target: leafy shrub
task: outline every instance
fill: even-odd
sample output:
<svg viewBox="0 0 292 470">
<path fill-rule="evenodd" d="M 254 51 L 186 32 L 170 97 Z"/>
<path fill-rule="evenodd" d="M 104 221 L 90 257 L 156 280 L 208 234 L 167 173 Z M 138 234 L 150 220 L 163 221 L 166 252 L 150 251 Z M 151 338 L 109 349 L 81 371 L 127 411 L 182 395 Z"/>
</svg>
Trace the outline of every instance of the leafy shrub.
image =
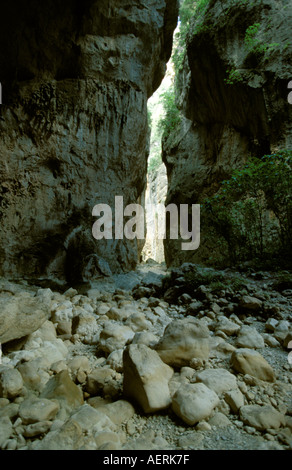
<svg viewBox="0 0 292 470">
<path fill-rule="evenodd" d="M 265 156 L 261 159 L 250 159 L 245 167 L 234 172 L 230 180 L 223 182 L 220 191 L 214 196 L 205 201 L 202 205 L 202 212 L 212 230 L 227 244 L 229 257 L 233 263 L 250 260 L 264 260 L 276 257 L 284 262 L 291 260 L 292 248 L 291 244 L 292 236 L 292 151 L 284 151 L 277 154 Z"/>
<path fill-rule="evenodd" d="M 223 283 L 224 279 L 224 275 L 221 273 L 205 271 L 198 271 L 194 270 L 196 271 L 191 271 L 186 273 L 184 277 L 185 277 L 185 287 L 187 292 L 193 293 L 196 289 L 202 285 L 208 286 L 217 282 Z"/>
<path fill-rule="evenodd" d="M 204 15 L 206 11 L 209 4 L 210 0 L 182 0 L 179 13 L 180 21 L 180 30 L 176 37 L 176 44 L 175 49 L 173 55 L 173 61 L 176 73 L 178 73 L 182 68 L 186 51 L 186 46 L 187 38 L 189 33 L 193 34 L 193 35 L 201 31 L 205 26 L 203 24 Z"/>
<path fill-rule="evenodd" d="M 181 122 L 181 116 L 179 111 L 176 105 L 175 98 L 175 92 L 173 86 L 162 95 L 162 101 L 164 109 L 164 115 L 160 120 L 158 124 L 158 128 L 163 134 L 164 138 L 170 135 L 172 131 L 174 131 Z"/>
<path fill-rule="evenodd" d="M 228 77 L 224 80 L 227 84 L 232 85 L 233 85 L 236 83 L 243 82 L 243 78 L 239 70 L 233 67 L 233 68 L 227 70 Z"/>
<path fill-rule="evenodd" d="M 292 289 L 292 274 L 287 272 L 285 273 L 280 273 L 277 279 L 273 284 L 273 288 L 278 291 L 281 292 L 285 290 Z"/>
<path fill-rule="evenodd" d="M 258 34 L 260 30 L 261 24 L 259 23 L 255 23 L 247 28 L 245 36 L 245 45 L 249 52 L 257 55 L 264 54 L 266 59 L 268 54 L 274 50 L 274 49 L 279 47 L 281 45 L 278 43 L 266 43 L 260 38 Z"/>
</svg>

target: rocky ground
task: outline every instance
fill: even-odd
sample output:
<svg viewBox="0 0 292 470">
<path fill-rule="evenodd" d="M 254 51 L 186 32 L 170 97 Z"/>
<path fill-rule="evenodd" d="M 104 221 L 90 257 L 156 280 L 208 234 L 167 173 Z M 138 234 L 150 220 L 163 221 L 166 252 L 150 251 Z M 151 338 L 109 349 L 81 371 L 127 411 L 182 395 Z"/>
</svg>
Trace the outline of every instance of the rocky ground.
<svg viewBox="0 0 292 470">
<path fill-rule="evenodd" d="M 292 294 L 288 273 L 282 273 L 280 278 L 271 273 L 250 271 L 246 273 L 220 272 L 200 268 L 187 264 L 167 274 L 163 265 L 148 264 L 142 266 L 135 272 L 102 280 L 91 285 L 68 289 L 61 285 L 44 282 L 14 282 L 2 279 L 0 283 L 0 341 L 2 345 L 2 358 L 0 369 L 0 448 L 4 450 L 230 450 L 292 450 L 292 366 L 288 355 L 291 338 L 291 304 Z"/>
</svg>

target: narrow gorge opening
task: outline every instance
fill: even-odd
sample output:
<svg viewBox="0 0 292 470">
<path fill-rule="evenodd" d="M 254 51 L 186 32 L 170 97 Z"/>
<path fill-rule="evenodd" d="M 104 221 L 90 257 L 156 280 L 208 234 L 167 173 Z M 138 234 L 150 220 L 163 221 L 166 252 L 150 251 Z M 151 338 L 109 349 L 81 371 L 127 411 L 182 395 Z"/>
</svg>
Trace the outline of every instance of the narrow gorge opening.
<svg viewBox="0 0 292 470">
<path fill-rule="evenodd" d="M 164 206 L 166 199 L 168 188 L 167 173 L 165 165 L 162 160 L 162 131 L 160 123 L 164 112 L 162 100 L 162 95 L 169 87 L 171 80 L 171 76 L 169 69 L 160 87 L 148 101 L 148 119 L 150 131 L 150 143 L 147 173 L 147 185 L 145 195 L 146 238 L 144 248 L 142 254 L 142 259 L 144 263 L 148 260 L 153 260 L 159 263 L 165 262 L 164 246 L 163 239 L 159 238 L 159 234 L 161 227 L 161 210 Z"/>
<path fill-rule="evenodd" d="M 172 56 L 168 63 L 165 76 L 159 88 L 148 101 L 148 119 L 150 131 L 150 143 L 147 173 L 147 184 L 145 196 L 146 237 L 145 245 L 142 254 L 142 261 L 153 260 L 159 263 L 165 263 L 165 251 L 164 240 L 166 227 L 165 214 L 165 203 L 167 198 L 168 188 L 168 182 L 167 169 L 162 157 L 162 145 L 163 135 L 165 131 L 165 121 L 167 113 L 165 100 L 169 99 L 170 94 L 174 97 L 173 90 L 175 75 L 174 65 Z M 174 32 L 174 38 L 179 29 L 179 24 Z"/>
</svg>

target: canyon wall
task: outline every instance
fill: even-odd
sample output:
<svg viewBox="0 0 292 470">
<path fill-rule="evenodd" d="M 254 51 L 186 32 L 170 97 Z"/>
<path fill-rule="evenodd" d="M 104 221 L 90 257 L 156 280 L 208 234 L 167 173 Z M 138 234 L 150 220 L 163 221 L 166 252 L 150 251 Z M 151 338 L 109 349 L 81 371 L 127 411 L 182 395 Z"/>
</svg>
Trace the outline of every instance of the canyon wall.
<svg viewBox="0 0 292 470">
<path fill-rule="evenodd" d="M 270 0 L 249 2 L 229 0 L 221 1 L 211 0 L 204 13 L 195 15 L 187 41 L 186 53 L 182 69 L 179 75 L 177 101 L 182 114 L 181 124 L 163 141 L 163 159 L 167 167 L 169 182 L 167 204 L 173 203 L 196 204 L 201 203 L 206 196 L 210 196 L 217 192 L 221 182 L 229 177 L 233 169 L 242 167 L 249 155 L 259 157 L 287 148 L 292 148 L 292 107 L 288 102 L 288 83 L 292 78 L 291 55 L 291 38 L 292 10 L 291 2 Z M 200 249 L 194 252 L 181 252 L 179 241 L 167 239 L 165 245 L 167 265 L 178 265 L 184 261 L 205 262 L 220 246 L 208 245 L 208 227 L 202 230 Z"/>
<path fill-rule="evenodd" d="M 177 23 L 178 6 L 176 0 L 92 0 L 50 0 L 46 2 L 12 0 L 1 4 L 0 31 L 0 80 L 3 92 L 3 103 L 0 108 L 0 276 L 37 278 L 37 277 L 66 279 L 71 283 L 91 279 L 102 273 L 117 272 L 134 268 L 140 255 L 141 246 L 126 240 L 110 240 L 96 241 L 92 235 L 93 218 L 92 211 L 95 204 L 104 203 L 114 207 L 115 196 L 124 196 L 124 205 L 142 202 L 146 181 L 149 135 L 147 119 L 147 100 L 161 83 L 172 48 L 172 35 Z"/>
</svg>

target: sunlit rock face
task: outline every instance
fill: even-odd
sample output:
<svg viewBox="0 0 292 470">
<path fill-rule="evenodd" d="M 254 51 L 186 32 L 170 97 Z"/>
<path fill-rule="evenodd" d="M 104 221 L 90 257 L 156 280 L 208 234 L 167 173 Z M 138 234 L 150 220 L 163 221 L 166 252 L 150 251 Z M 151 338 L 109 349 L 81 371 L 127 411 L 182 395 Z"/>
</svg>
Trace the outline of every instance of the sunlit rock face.
<svg viewBox="0 0 292 470">
<path fill-rule="evenodd" d="M 35 277 L 40 276 L 66 278 L 71 282 L 93 277 L 100 271 L 100 257 L 112 272 L 131 269 L 136 265 L 141 247 L 135 242 L 121 240 L 95 241 L 92 235 L 92 211 L 95 204 L 104 203 L 114 207 L 115 196 L 124 196 L 124 205 L 142 202 L 146 181 L 149 134 L 147 120 L 147 100 L 161 83 L 172 48 L 172 34 L 177 22 L 177 0 L 128 0 L 85 0 L 51 0 L 44 2 L 15 0 L 1 5 L 0 30 L 0 81 L 2 85 L 3 103 L 0 107 L 0 236 L 0 275 Z"/>
<path fill-rule="evenodd" d="M 163 158 L 167 168 L 169 183 L 167 203 L 198 204 L 218 190 L 221 182 L 229 177 L 233 169 L 241 167 L 250 155 L 259 157 L 283 149 L 292 147 L 292 107 L 288 101 L 288 85 L 292 77 L 291 56 L 291 32 L 292 10 L 290 2 L 270 0 L 249 2 L 238 2 L 228 1 L 211 1 L 203 18 L 199 16 L 193 26 L 193 30 L 197 31 L 187 44 L 187 55 L 183 69 L 178 79 L 179 85 L 179 105 L 184 117 L 180 127 L 163 144 Z M 180 248 L 180 242 L 167 238 L 165 244 L 166 260 L 168 265 L 178 265 L 185 261 L 206 262 L 214 248 L 220 251 L 220 245 L 211 248 L 208 244 L 208 226 L 201 235 L 201 245 L 198 251 L 184 253 Z M 247 29 L 254 24 L 256 33 L 249 42 L 246 41 Z M 260 44 L 262 49 L 256 48 Z"/>
<path fill-rule="evenodd" d="M 157 170 L 157 171 L 148 175 L 148 182 L 145 197 L 145 208 L 147 227 L 145 244 L 143 250 L 143 260 L 152 259 L 159 263 L 163 263 L 165 259 L 164 252 L 165 216 L 165 203 L 167 192 L 167 177 L 165 165 L 161 164 Z"/>
</svg>

